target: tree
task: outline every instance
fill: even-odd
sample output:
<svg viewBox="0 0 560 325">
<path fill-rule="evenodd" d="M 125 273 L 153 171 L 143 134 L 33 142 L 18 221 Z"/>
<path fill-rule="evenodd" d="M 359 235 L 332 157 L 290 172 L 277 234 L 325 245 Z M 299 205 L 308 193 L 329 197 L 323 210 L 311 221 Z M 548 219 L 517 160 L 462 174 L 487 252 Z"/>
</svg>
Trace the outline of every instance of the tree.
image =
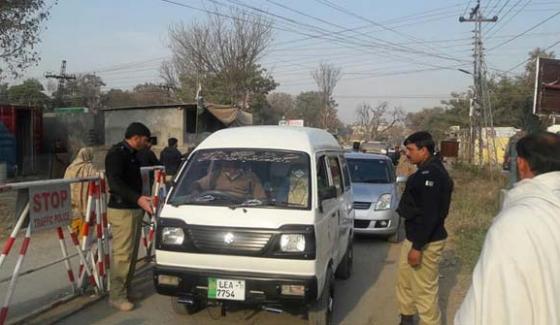
<svg viewBox="0 0 560 325">
<path fill-rule="evenodd" d="M 326 122 L 321 117 L 321 112 L 324 107 L 322 93 L 315 91 L 310 91 L 306 92 L 303 92 L 298 95 L 295 100 L 295 106 L 293 110 L 287 114 L 286 118 L 293 119 L 303 119 L 306 126 L 318 128 L 322 128 L 322 123 Z M 336 107 L 339 105 L 332 99 L 328 103 L 329 110 L 326 129 L 334 133 L 338 133 L 338 131 L 344 127 L 343 123 L 338 119 Z"/>
<path fill-rule="evenodd" d="M 173 53 L 172 60 L 163 64 L 161 68 L 161 74 L 168 84 L 177 87 L 177 96 L 185 101 L 193 101 L 200 85 L 203 90 L 204 98 L 208 101 L 234 105 L 257 114 L 266 107 L 266 100 L 265 96 L 277 86 L 270 74 L 258 64 L 272 40 L 272 21 L 264 16 L 252 14 L 232 8 L 228 15 L 233 19 L 228 19 L 215 15 L 209 14 L 205 22 L 195 22 L 188 26 L 181 23 L 173 25 L 169 29 L 170 47 Z"/>
<path fill-rule="evenodd" d="M 312 72 L 312 75 L 318 87 L 321 94 L 321 109 L 320 113 L 321 127 L 328 130 L 328 126 L 333 124 L 333 122 L 337 119 L 336 112 L 330 104 L 332 101 L 332 95 L 335 87 L 341 77 L 341 70 L 333 65 L 324 63 L 321 63 L 317 69 Z"/>
<path fill-rule="evenodd" d="M 130 91 L 126 91 L 119 89 L 110 89 L 109 91 L 102 95 L 102 101 L 104 106 L 109 107 L 119 107 L 132 106 L 136 105 L 136 102 L 134 96 Z"/>
<path fill-rule="evenodd" d="M 298 95 L 295 100 L 295 107 L 293 111 L 286 116 L 291 119 L 303 119 L 306 126 L 321 128 L 321 121 L 320 114 L 322 107 L 322 102 L 321 93 L 314 91 L 309 91 L 307 92 L 303 92 Z"/>
<path fill-rule="evenodd" d="M 0 104 L 9 102 L 8 95 L 8 83 L 0 83 Z"/>
<path fill-rule="evenodd" d="M 9 0 L 7 1 L 0 1 L 0 62 L 4 63 L 0 68 L 0 80 L 6 78 L 7 74 L 11 74 L 14 78 L 19 77 L 26 68 L 38 62 L 39 56 L 35 45 L 41 41 L 39 35 L 41 31 L 41 24 L 48 19 L 50 6 L 47 6 L 44 0 L 31 0 L 19 1 Z"/>
<path fill-rule="evenodd" d="M 66 85 L 64 92 L 67 97 L 63 97 L 63 99 L 68 105 L 75 106 L 84 106 L 89 108 L 94 113 L 98 111 L 102 104 L 101 89 L 105 84 L 100 77 L 93 74 L 83 74 L 78 76 L 75 80 L 70 80 Z"/>
<path fill-rule="evenodd" d="M 365 141 L 375 140 L 376 141 L 385 140 L 389 131 L 393 128 L 400 122 L 404 121 L 405 115 L 401 108 L 395 107 L 392 109 L 389 108 L 389 103 L 384 102 L 374 107 L 367 103 L 363 103 L 358 106 L 356 110 L 357 122 L 358 125 L 364 134 Z"/>
<path fill-rule="evenodd" d="M 143 83 L 145 84 L 140 84 L 134 87 L 132 94 L 135 100 L 138 105 L 147 105 L 166 104 L 176 102 L 172 97 L 171 92 L 171 88 L 167 88 L 161 85 L 156 84 L 152 83 Z"/>
<path fill-rule="evenodd" d="M 279 92 L 275 92 L 277 93 L 272 93 L 267 96 L 267 102 L 270 108 L 266 111 L 271 120 L 277 120 L 271 124 L 276 124 L 280 119 L 284 118 L 288 118 L 295 108 L 295 101 L 292 95 L 285 93 Z"/>
<path fill-rule="evenodd" d="M 30 106 L 37 106 L 45 108 L 49 106 L 51 102 L 50 97 L 43 93 L 44 89 L 42 85 L 38 80 L 34 79 L 27 79 L 21 84 L 12 86 L 8 88 L 8 102 L 11 104 L 16 104 Z"/>
</svg>

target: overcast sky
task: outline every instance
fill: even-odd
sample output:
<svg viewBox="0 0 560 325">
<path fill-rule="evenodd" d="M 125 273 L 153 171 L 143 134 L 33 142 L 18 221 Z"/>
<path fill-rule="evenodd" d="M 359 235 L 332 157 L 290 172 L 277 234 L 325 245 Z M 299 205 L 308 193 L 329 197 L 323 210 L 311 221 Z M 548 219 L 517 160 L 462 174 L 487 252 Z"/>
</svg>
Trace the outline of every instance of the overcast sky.
<svg viewBox="0 0 560 325">
<path fill-rule="evenodd" d="M 204 12 L 180 4 L 200 9 L 214 10 L 215 6 L 236 4 L 248 11 L 253 11 L 252 7 L 270 13 L 275 23 L 274 42 L 261 62 L 281 85 L 275 90 L 295 94 L 316 88 L 310 73 L 321 61 L 341 67 L 343 75 L 335 90 L 334 96 L 339 105 L 339 115 L 344 122 L 352 122 L 355 118 L 355 107 L 362 102 L 377 103 L 385 100 L 408 111 L 414 111 L 437 104 L 453 91 L 464 92 L 472 82 L 471 76 L 456 69 L 472 70 L 472 23 L 458 23 L 459 16 L 467 13 L 476 1 L 424 0 L 211 0 L 172 0 L 176 4 L 159 0 L 66 0 L 54 6 L 42 37 L 43 41 L 38 48 L 42 59 L 38 67 L 30 68 L 23 78 L 35 77 L 45 83 L 43 76 L 46 71 L 59 72 L 61 60 L 66 59 L 68 73 L 96 72 L 110 88 L 130 89 L 140 82 L 161 82 L 158 69 L 162 61 L 171 55 L 167 41 L 168 28 L 172 24 L 206 18 Z M 536 47 L 546 48 L 560 40 L 560 1 L 504 0 L 481 1 L 484 16 L 500 16 L 497 23 L 485 24 L 484 33 L 488 68 L 506 72 L 527 58 L 527 52 Z M 560 46 L 550 50 L 560 51 Z M 512 72 L 523 70 L 521 66 Z"/>
</svg>

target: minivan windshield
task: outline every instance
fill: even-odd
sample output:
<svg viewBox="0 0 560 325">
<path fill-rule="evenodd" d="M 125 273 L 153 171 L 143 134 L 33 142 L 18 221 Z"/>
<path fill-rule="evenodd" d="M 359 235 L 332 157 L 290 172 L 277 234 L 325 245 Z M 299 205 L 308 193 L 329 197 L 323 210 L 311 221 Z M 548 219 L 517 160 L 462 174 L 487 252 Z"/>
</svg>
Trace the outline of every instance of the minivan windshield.
<svg viewBox="0 0 560 325">
<path fill-rule="evenodd" d="M 392 183 L 391 168 L 388 163 L 389 161 L 385 159 L 361 159 L 347 158 L 349 168 L 352 182 L 355 183 Z"/>
<path fill-rule="evenodd" d="M 300 152 L 293 151 L 258 149 L 212 149 L 197 151 L 190 157 L 186 167 L 178 179 L 177 183 L 168 203 L 174 205 L 209 205 L 228 206 L 233 209 L 240 207 L 254 207 L 309 208 L 311 195 L 310 184 L 311 184 L 309 168 L 310 162 L 308 154 Z"/>
</svg>

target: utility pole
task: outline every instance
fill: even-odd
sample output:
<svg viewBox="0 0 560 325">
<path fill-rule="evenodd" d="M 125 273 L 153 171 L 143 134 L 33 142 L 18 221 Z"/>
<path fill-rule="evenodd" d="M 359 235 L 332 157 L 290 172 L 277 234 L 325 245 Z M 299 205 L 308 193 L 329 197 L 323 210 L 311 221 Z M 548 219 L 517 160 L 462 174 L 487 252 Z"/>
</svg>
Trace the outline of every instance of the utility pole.
<svg viewBox="0 0 560 325">
<path fill-rule="evenodd" d="M 75 80 L 76 76 L 72 74 L 67 74 L 66 71 L 66 60 L 63 60 L 61 65 L 61 69 L 59 74 L 54 74 L 49 72 L 45 73 L 45 77 L 48 78 L 58 79 L 57 98 L 56 98 L 58 106 L 63 104 L 63 95 L 65 87 L 65 84 L 67 80 Z"/>
<path fill-rule="evenodd" d="M 461 16 L 458 22 L 471 22 L 475 23 L 474 34 L 474 56 L 473 68 L 474 96 L 472 103 L 470 114 L 469 162 L 473 163 L 476 140 L 478 140 L 478 162 L 481 167 L 483 163 L 483 152 L 486 143 L 486 147 L 491 168 L 493 168 L 497 162 L 495 142 L 495 132 L 493 126 L 493 119 L 491 106 L 486 81 L 486 69 L 484 61 L 484 49 L 482 39 L 482 23 L 495 23 L 498 19 L 497 15 L 491 18 L 484 17 L 481 11 L 480 0 L 478 0 L 476 6 L 472 9 L 468 18 Z M 486 139 L 486 141 L 483 140 L 483 132 Z"/>
</svg>

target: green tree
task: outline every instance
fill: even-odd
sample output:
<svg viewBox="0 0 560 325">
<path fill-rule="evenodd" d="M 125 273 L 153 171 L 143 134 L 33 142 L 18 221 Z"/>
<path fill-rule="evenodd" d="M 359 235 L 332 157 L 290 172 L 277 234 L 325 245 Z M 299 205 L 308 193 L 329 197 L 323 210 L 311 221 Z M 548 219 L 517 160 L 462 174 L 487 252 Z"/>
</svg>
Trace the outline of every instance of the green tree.
<svg viewBox="0 0 560 325">
<path fill-rule="evenodd" d="M 5 1 L 0 1 L 0 60 L 3 64 L 0 67 L 0 80 L 5 79 L 9 73 L 13 78 L 20 76 L 22 71 L 39 61 L 39 55 L 35 47 L 41 40 L 39 36 L 42 23 L 48 19 L 50 7 L 44 0 L 30 0 L 20 1 L 9 0 Z"/>
<path fill-rule="evenodd" d="M 72 80 L 67 83 L 64 91 L 65 95 L 63 98 L 64 104 L 72 106 L 81 106 L 88 107 L 91 111 L 96 112 L 102 106 L 101 87 L 105 85 L 105 84 L 100 77 L 94 74 L 84 74 L 77 76 L 76 80 Z M 55 92 L 55 98 L 57 97 Z"/>
<path fill-rule="evenodd" d="M 102 95 L 102 102 L 104 106 L 109 107 L 119 107 L 132 106 L 137 105 L 133 94 L 129 91 L 118 89 L 111 89 Z"/>
<path fill-rule="evenodd" d="M 43 93 L 44 89 L 42 85 L 38 80 L 34 79 L 27 79 L 21 84 L 12 86 L 8 88 L 8 100 L 10 104 L 15 104 L 31 106 L 37 106 L 45 108 L 49 107 L 51 103 L 50 97 Z"/>
<path fill-rule="evenodd" d="M 316 91 L 301 92 L 297 97 L 296 96 L 294 109 L 285 116 L 290 119 L 303 119 L 306 126 L 318 128 L 323 128 L 324 116 L 320 113 L 324 111 L 324 100 L 323 93 Z M 338 133 L 345 125 L 338 119 L 336 107 L 339 105 L 332 98 L 328 104 L 327 118 L 326 123 L 326 129 L 333 133 Z"/>
<path fill-rule="evenodd" d="M 0 83 L 0 104 L 9 102 L 8 95 L 8 83 Z"/>
<path fill-rule="evenodd" d="M 149 105 L 166 104 L 176 102 L 176 100 L 172 98 L 171 89 L 165 88 L 160 85 L 152 83 L 146 83 L 135 86 L 131 94 L 135 101 L 137 105 Z"/>
</svg>

